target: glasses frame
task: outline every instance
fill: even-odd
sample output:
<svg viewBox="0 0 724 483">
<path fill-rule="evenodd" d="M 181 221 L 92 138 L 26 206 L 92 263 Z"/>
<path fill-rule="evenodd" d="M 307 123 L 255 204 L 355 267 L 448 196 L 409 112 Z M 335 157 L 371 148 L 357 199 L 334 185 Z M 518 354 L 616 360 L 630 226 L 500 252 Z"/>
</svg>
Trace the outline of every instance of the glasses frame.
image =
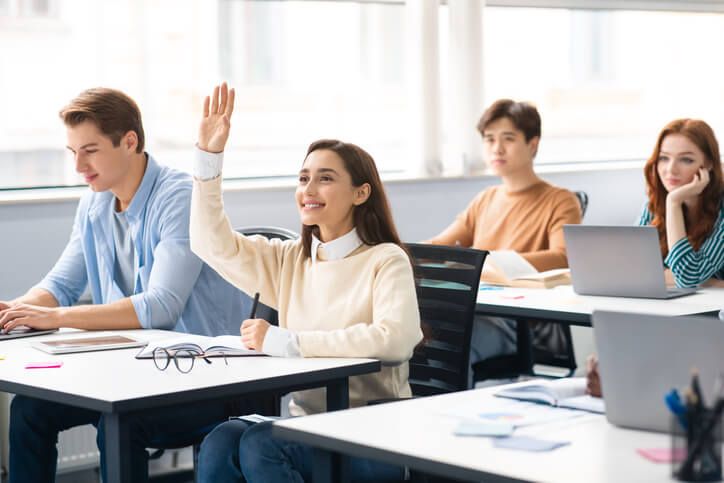
<svg viewBox="0 0 724 483">
<path fill-rule="evenodd" d="M 153 350 L 153 360 L 155 365 L 160 371 L 164 371 L 169 367 L 171 358 L 178 371 L 185 374 L 190 373 L 194 366 L 195 359 L 202 359 L 208 364 L 212 364 L 212 362 L 208 356 L 195 350 L 189 349 L 170 350 L 163 347 L 158 347 Z M 185 366 L 182 367 L 179 363 L 179 359 L 188 359 L 191 361 L 187 370 Z M 225 354 L 221 353 L 225 364 L 228 366 L 228 361 Z"/>
</svg>

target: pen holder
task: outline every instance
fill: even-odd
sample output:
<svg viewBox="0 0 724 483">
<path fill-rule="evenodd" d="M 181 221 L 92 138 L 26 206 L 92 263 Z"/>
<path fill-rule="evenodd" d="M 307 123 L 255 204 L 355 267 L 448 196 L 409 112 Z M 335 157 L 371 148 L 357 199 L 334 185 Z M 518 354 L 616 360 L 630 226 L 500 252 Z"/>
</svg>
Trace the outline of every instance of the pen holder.
<svg viewBox="0 0 724 483">
<path fill-rule="evenodd" d="M 722 430 L 721 419 L 714 421 L 714 411 L 708 408 L 704 408 L 697 412 L 691 413 L 687 418 L 685 429 L 678 417 L 673 417 L 671 422 L 672 446 L 672 477 L 680 481 L 705 482 L 722 481 Z"/>
</svg>

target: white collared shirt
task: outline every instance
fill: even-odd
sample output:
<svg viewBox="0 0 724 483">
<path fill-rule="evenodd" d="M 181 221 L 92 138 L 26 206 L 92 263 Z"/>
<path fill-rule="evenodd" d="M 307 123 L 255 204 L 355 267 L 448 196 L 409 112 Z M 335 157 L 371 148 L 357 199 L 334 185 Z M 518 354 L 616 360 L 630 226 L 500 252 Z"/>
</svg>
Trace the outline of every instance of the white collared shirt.
<svg viewBox="0 0 724 483">
<path fill-rule="evenodd" d="M 362 241 L 359 237 L 355 227 L 350 232 L 338 238 L 326 243 L 319 240 L 316 236 L 312 235 L 311 253 L 312 263 L 316 263 L 318 259 L 321 261 L 330 261 L 342 259 L 350 254 L 362 245 Z"/>
<path fill-rule="evenodd" d="M 195 159 L 193 167 L 193 175 L 198 179 L 205 181 L 218 177 L 221 174 L 223 166 L 223 152 L 219 153 L 213 153 L 204 151 L 197 146 L 195 150 Z"/>
</svg>

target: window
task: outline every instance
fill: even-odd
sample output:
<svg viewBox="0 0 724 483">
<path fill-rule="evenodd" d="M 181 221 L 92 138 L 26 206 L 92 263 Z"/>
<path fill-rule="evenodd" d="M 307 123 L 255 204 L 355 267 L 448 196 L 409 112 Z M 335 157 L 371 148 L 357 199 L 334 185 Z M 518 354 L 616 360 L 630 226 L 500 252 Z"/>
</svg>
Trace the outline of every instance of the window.
<svg viewBox="0 0 724 483">
<path fill-rule="evenodd" d="M 724 142 L 724 67 L 717 57 L 718 47 L 724 44 L 724 14 L 638 11 L 599 11 L 487 7 L 483 16 L 483 76 L 485 104 L 504 97 L 535 102 L 542 114 L 543 134 L 537 163 L 646 159 L 650 155 L 658 132 L 668 121 L 681 117 L 700 118 L 708 122 Z"/>
<path fill-rule="evenodd" d="M 237 89 L 237 101 L 224 175 L 228 177 L 294 175 L 298 170 L 309 143 L 321 137 L 335 137 L 360 144 L 374 155 L 382 171 L 402 170 L 406 98 L 403 83 L 403 5 L 318 1 L 164 0 L 101 2 L 94 0 L 57 1 L 61 28 L 41 30 L 20 27 L 0 33 L 0 104 L 5 114 L 0 119 L 0 188 L 36 187 L 81 184 L 71 158 L 65 152 L 65 132 L 56 112 L 84 88 L 101 85 L 122 89 L 134 98 L 142 109 L 148 149 L 162 163 L 189 171 L 202 99 L 219 79 L 226 79 Z M 27 3 L 38 9 L 49 0 Z"/>
<path fill-rule="evenodd" d="M 307 144 L 321 137 L 335 137 L 360 144 L 374 156 L 383 172 L 417 171 L 419 160 L 407 159 L 408 127 L 414 122 L 405 73 L 406 6 L 403 2 L 299 0 L 119 0 L 111 3 L 94 0 L 0 0 L 0 189 L 82 184 L 65 149 L 65 131 L 57 116 L 58 110 L 84 88 L 101 85 L 122 89 L 137 100 L 142 109 L 149 151 L 161 162 L 189 171 L 193 162 L 192 149 L 202 100 L 214 83 L 226 78 L 237 90 L 237 101 L 224 175 L 230 177 L 293 175 L 299 169 Z M 490 0 L 482 15 L 483 49 L 481 54 L 483 98 L 478 112 L 499 97 L 534 101 L 543 116 L 543 134 L 538 163 L 646 159 L 660 128 L 675 117 L 698 117 L 707 121 L 724 138 L 724 66 L 716 59 L 717 47 L 724 44 L 724 13 L 500 7 L 504 0 Z M 451 125 L 445 122 L 451 93 L 447 60 L 450 30 L 447 1 L 439 8 L 441 139 L 449 144 Z M 589 5 L 571 0 L 566 6 Z"/>
</svg>

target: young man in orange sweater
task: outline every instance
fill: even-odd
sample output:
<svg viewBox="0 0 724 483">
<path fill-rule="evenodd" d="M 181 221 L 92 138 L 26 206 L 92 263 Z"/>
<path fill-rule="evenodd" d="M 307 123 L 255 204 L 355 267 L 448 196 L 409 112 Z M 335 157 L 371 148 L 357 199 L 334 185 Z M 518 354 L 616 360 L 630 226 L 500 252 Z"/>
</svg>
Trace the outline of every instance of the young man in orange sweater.
<svg viewBox="0 0 724 483">
<path fill-rule="evenodd" d="M 479 193 L 451 225 L 429 242 L 435 244 L 470 247 L 487 250 L 514 250 L 540 271 L 567 267 L 567 262 L 563 231 L 563 224 L 576 224 L 581 222 L 581 207 L 575 195 L 568 190 L 551 185 L 543 180 L 534 172 L 533 162 L 538 150 L 541 134 L 541 121 L 537 108 L 527 103 L 503 99 L 495 102 L 483 114 L 477 127 L 483 138 L 485 158 L 492 171 L 501 178 L 502 184 L 491 187 Z M 495 356 L 511 353 L 516 350 L 516 332 L 514 321 L 491 317 L 476 317 L 471 344 L 471 364 Z M 534 331 L 534 343 L 558 351 L 566 344 L 557 324 L 538 324 Z"/>
</svg>

